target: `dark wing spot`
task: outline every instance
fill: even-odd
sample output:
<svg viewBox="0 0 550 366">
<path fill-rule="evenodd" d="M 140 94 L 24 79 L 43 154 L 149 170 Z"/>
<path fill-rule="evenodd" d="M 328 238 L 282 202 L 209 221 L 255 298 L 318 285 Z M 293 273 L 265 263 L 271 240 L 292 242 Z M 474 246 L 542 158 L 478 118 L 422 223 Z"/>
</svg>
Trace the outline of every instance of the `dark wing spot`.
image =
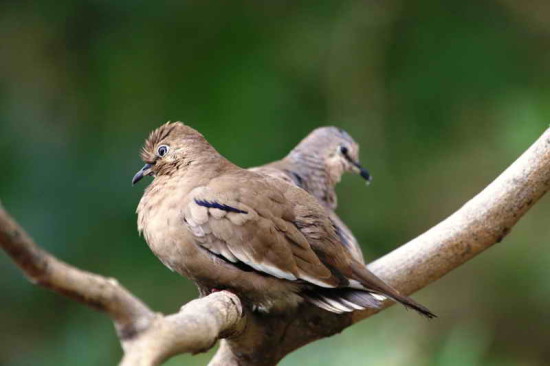
<svg viewBox="0 0 550 366">
<path fill-rule="evenodd" d="M 250 266 L 244 263 L 239 261 L 235 262 L 230 261 L 222 255 L 215 253 L 208 249 L 204 247 L 200 247 L 209 254 L 219 259 L 225 263 L 229 265 L 233 266 L 243 271 L 248 272 L 253 272 L 261 276 L 268 277 L 269 277 L 269 275 L 265 273 L 256 270 Z"/>
<path fill-rule="evenodd" d="M 231 262 L 221 255 L 213 252 L 206 249 L 210 254 L 220 259 L 226 263 L 239 269 L 246 272 L 255 272 L 259 274 L 266 275 L 262 273 L 255 270 L 251 267 L 244 263 L 239 261 L 235 262 Z"/>
<path fill-rule="evenodd" d="M 247 214 L 249 212 L 242 210 L 217 202 L 204 200 L 194 199 L 194 200 L 197 205 L 209 208 L 215 208 L 228 212 Z"/>
</svg>

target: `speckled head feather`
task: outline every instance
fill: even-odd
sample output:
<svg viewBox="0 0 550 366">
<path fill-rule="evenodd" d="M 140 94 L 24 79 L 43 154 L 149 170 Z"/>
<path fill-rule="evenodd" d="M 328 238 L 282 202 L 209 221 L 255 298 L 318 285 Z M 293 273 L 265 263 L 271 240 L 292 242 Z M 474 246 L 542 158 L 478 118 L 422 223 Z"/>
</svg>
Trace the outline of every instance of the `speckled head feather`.
<svg viewBox="0 0 550 366">
<path fill-rule="evenodd" d="M 205 160 L 197 158 L 202 155 L 213 156 L 220 156 L 217 152 L 198 131 L 180 122 L 167 122 L 152 132 L 146 140 L 140 154 L 141 158 L 146 164 L 144 168 L 134 177 L 134 183 L 140 180 L 142 176 L 151 175 L 157 176 L 162 175 L 170 175 L 182 167 L 188 167 L 195 163 Z"/>
<path fill-rule="evenodd" d="M 336 194 L 333 187 L 340 181 L 343 173 L 350 172 L 359 174 L 369 182 L 371 177 L 367 170 L 362 167 L 359 162 L 359 146 L 351 136 L 343 129 L 331 126 L 316 128 L 307 136 L 282 160 L 269 165 L 269 166 L 291 172 L 294 177 L 299 178 L 296 184 L 315 196 L 326 206 L 332 210 L 336 209 Z"/>
<path fill-rule="evenodd" d="M 141 150 L 140 156 L 143 161 L 147 163 L 153 163 L 156 158 L 156 152 L 155 154 L 156 147 L 159 143 L 166 138 L 175 127 L 177 123 L 172 123 L 169 121 L 151 132 L 146 140 L 144 145 Z"/>
<path fill-rule="evenodd" d="M 160 145 L 178 142 L 183 143 L 183 140 L 194 139 L 206 142 L 203 136 L 197 131 L 181 122 L 167 122 L 151 132 L 145 142 L 140 155 L 143 161 L 147 163 L 154 163 L 158 158 L 157 150 Z"/>
<path fill-rule="evenodd" d="M 333 155 L 335 155 L 340 147 L 346 148 L 351 159 L 358 161 L 359 149 L 358 143 L 343 129 L 332 126 L 328 126 L 315 129 L 307 136 L 291 151 L 289 155 L 300 154 L 306 154 L 315 156 L 326 159 Z"/>
</svg>

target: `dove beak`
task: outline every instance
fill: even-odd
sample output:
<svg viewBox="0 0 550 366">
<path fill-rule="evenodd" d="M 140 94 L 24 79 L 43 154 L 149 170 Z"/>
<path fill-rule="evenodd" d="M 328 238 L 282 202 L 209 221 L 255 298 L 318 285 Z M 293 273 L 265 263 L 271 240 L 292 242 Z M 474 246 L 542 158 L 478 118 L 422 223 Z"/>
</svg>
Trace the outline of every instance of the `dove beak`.
<svg viewBox="0 0 550 366">
<path fill-rule="evenodd" d="M 142 169 L 137 172 L 134 176 L 132 180 L 132 185 L 134 185 L 140 181 L 143 177 L 151 174 L 151 170 L 152 164 L 147 163 L 147 164 L 144 165 Z"/>
<path fill-rule="evenodd" d="M 367 169 L 361 166 L 361 164 L 356 160 L 351 157 L 346 149 L 345 151 L 342 151 L 344 157 L 351 166 L 351 170 L 366 180 L 367 185 L 371 184 L 372 178 L 372 177 Z"/>
<path fill-rule="evenodd" d="M 370 184 L 372 180 L 372 177 L 367 169 L 361 166 L 359 162 L 355 161 L 351 161 L 351 163 L 353 167 L 353 171 L 358 174 L 363 178 L 366 180 L 367 184 Z"/>
</svg>

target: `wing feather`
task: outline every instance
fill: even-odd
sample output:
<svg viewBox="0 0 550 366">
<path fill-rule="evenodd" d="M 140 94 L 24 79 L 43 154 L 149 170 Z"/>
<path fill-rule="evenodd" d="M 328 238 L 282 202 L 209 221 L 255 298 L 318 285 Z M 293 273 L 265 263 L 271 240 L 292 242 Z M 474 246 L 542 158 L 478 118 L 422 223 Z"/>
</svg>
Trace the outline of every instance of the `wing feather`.
<svg viewBox="0 0 550 366">
<path fill-rule="evenodd" d="M 304 235 L 294 223 L 284 219 L 284 198 L 274 197 L 258 203 L 259 195 L 252 195 L 253 199 L 246 202 L 235 198 L 247 197 L 236 188 L 234 198 L 224 194 L 223 201 L 215 190 L 202 187 L 191 192 L 183 211 L 183 221 L 195 239 L 196 243 L 205 249 L 234 263 L 241 262 L 257 271 L 279 278 L 293 281 L 300 280 L 319 286 L 327 288 L 338 286 L 338 281 L 331 272 L 321 261 Z"/>
</svg>

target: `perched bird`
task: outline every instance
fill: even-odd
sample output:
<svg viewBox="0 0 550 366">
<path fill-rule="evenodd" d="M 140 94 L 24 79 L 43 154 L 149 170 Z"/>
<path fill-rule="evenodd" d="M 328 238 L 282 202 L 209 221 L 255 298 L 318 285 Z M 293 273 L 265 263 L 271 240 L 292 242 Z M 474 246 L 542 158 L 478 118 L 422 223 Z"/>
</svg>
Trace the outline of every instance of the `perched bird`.
<svg viewBox="0 0 550 366">
<path fill-rule="evenodd" d="M 317 198 L 320 203 L 326 208 L 329 218 L 333 223 L 341 241 L 357 261 L 364 263 L 364 257 L 358 242 L 350 230 L 334 211 L 337 206 L 337 198 L 335 190 L 335 185 L 340 182 L 342 175 L 346 172 L 352 172 L 360 175 L 370 184 L 371 176 L 367 170 L 359 164 L 359 146 L 349 134 L 342 129 L 334 127 L 321 127 L 314 130 L 299 143 L 287 156 L 282 159 L 262 166 L 248 169 L 254 172 L 282 179 L 303 189 Z"/>
<path fill-rule="evenodd" d="M 315 198 L 302 189 L 274 178 L 245 170 L 231 163 L 216 151 L 199 132 L 179 122 L 164 124 L 150 134 L 140 155 L 146 164 L 133 178 L 133 184 L 149 174 L 155 178 L 146 190 L 137 208 L 139 230 L 156 256 L 168 267 L 195 282 L 206 291 L 227 289 L 239 296 L 250 308 L 265 311 L 284 311 L 304 300 L 331 312 L 339 313 L 380 306 L 382 298 L 388 297 L 429 317 L 434 316 L 428 309 L 400 293 L 374 275 L 345 249 L 325 210 Z"/>
</svg>

